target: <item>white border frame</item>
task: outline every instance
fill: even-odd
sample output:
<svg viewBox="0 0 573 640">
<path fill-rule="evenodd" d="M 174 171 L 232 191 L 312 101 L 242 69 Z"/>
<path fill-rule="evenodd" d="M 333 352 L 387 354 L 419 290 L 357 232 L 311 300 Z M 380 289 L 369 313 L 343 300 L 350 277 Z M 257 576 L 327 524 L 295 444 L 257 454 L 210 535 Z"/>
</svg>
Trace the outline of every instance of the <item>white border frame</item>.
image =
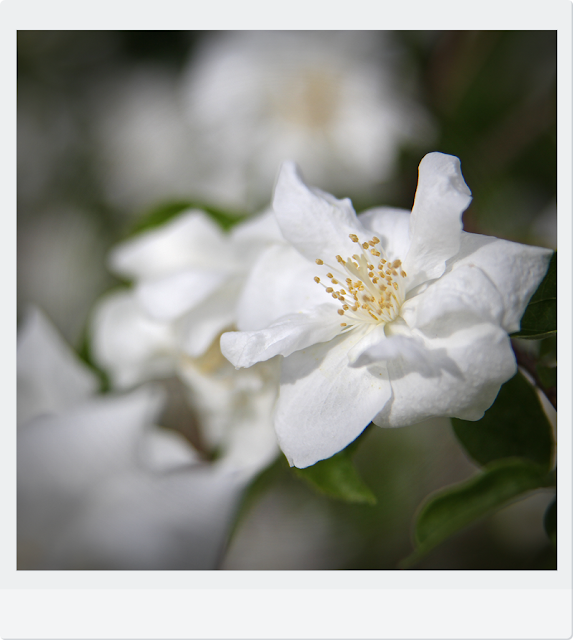
<svg viewBox="0 0 573 640">
<path fill-rule="evenodd" d="M 573 633 L 571 531 L 572 442 L 571 437 L 571 333 L 565 329 L 559 333 L 560 365 L 558 387 L 560 398 L 558 465 L 559 475 L 558 570 L 533 572 L 369 571 L 331 572 L 16 572 L 15 567 L 15 430 L 9 427 L 15 423 L 15 312 L 2 318 L 7 370 L 3 372 L 4 405 L 12 408 L 0 434 L 0 475 L 3 523 L 0 533 L 0 634 L 2 638 L 468 638 L 570 638 Z M 571 56 L 572 5 L 569 0 L 405 0 L 398 2 L 356 0 L 343 6 L 312 0 L 277 3 L 211 1 L 207 8 L 204 2 L 165 0 L 161 3 L 109 0 L 88 3 L 69 0 L 3 0 L 0 5 L 0 68 L 3 91 L 0 146 L 2 192 L 7 207 L 3 219 L 8 228 L 2 253 L 5 298 L 15 301 L 15 120 L 16 29 L 179 29 L 185 24 L 194 29 L 308 29 L 546 29 L 558 31 L 558 98 L 559 326 L 571 328 L 572 218 L 571 178 L 573 174 L 571 130 L 572 67 Z"/>
</svg>

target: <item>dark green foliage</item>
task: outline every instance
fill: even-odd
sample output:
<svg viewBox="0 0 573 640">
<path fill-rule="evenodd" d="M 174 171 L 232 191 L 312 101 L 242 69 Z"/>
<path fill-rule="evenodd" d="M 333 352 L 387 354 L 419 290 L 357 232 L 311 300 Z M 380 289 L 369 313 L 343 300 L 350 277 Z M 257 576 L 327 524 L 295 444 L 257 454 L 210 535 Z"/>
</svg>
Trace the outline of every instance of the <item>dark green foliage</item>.
<svg viewBox="0 0 573 640">
<path fill-rule="evenodd" d="M 415 529 L 415 542 L 416 548 L 413 554 L 402 563 L 404 567 L 412 565 L 438 544 L 478 519 L 494 512 L 524 494 L 547 485 L 550 481 L 548 475 L 536 464 L 526 460 L 510 458 L 494 462 L 488 465 L 478 474 L 465 482 L 438 492 L 429 497 L 419 511 Z"/>
<path fill-rule="evenodd" d="M 539 339 L 548 337 L 556 333 L 557 329 L 557 255 L 554 251 L 547 273 L 529 303 L 521 320 L 521 326 L 520 331 L 512 335 L 512 337 L 530 339 Z"/>
<path fill-rule="evenodd" d="M 555 499 L 548 508 L 545 514 L 544 519 L 544 528 L 554 547 L 556 547 L 557 543 L 557 499 Z"/>
<path fill-rule="evenodd" d="M 503 458 L 516 457 L 528 459 L 546 469 L 550 467 L 553 450 L 553 440 L 552 429 L 535 390 L 520 372 L 502 386 L 496 400 L 481 420 L 474 422 L 452 418 L 452 424 L 457 437 L 471 458 L 481 465 Z"/>
</svg>

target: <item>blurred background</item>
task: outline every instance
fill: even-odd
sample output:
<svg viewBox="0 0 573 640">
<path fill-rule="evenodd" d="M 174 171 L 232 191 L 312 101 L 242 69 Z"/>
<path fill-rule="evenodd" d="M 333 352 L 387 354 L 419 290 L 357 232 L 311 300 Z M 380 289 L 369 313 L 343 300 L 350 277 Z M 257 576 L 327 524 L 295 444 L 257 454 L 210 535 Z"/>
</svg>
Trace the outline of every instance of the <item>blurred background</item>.
<svg viewBox="0 0 573 640">
<path fill-rule="evenodd" d="M 410 209 L 416 188 L 418 163 L 426 152 L 439 151 L 458 156 L 474 199 L 463 220 L 466 230 L 556 249 L 557 227 L 556 196 L 556 33 L 547 31 L 365 32 L 19 31 L 18 38 L 18 314 L 34 303 L 43 309 L 74 349 L 84 352 L 86 323 L 96 298 L 118 283 L 105 268 L 108 251 L 156 213 L 188 202 L 244 217 L 261 211 L 270 203 L 274 179 L 283 159 L 296 159 L 309 183 L 341 198 L 351 197 L 357 212 L 379 204 Z M 376 507 L 342 504 L 316 494 L 280 460 L 259 477 L 244 500 L 223 569 L 393 569 L 411 549 L 412 520 L 417 506 L 430 492 L 469 476 L 476 470 L 458 447 L 447 419 L 426 424 L 399 430 L 371 429 L 355 457 L 360 473 L 379 499 Z M 554 557 L 542 526 L 543 513 L 552 496 L 539 493 L 504 510 L 439 547 L 418 566 L 427 569 L 553 569 Z M 163 421 L 185 433 L 181 423 L 190 418 L 175 399 Z"/>
</svg>

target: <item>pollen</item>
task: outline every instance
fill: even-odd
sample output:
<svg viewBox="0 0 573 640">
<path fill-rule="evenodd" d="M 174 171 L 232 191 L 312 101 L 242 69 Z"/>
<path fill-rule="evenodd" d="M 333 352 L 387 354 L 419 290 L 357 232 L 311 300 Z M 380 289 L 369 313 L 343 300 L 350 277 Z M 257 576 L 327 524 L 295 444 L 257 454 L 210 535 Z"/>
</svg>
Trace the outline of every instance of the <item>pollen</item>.
<svg viewBox="0 0 573 640">
<path fill-rule="evenodd" d="M 314 279 L 342 307 L 337 309 L 337 313 L 346 317 L 347 321 L 339 325 L 346 331 L 350 331 L 354 328 L 362 325 L 385 324 L 398 318 L 406 294 L 404 279 L 406 274 L 399 259 L 389 260 L 379 238 L 374 236 L 369 240 L 362 242 L 356 234 L 349 234 L 349 238 L 357 245 L 358 252 L 345 259 L 340 255 L 335 256 L 335 266 L 317 257 L 316 263 L 330 270 L 324 274 L 330 281 L 332 286 L 326 286 L 317 275 Z M 375 269 L 371 255 L 379 258 L 377 267 Z M 350 305 L 346 300 L 346 295 L 350 296 Z M 339 287 L 342 282 L 345 288 Z"/>
</svg>

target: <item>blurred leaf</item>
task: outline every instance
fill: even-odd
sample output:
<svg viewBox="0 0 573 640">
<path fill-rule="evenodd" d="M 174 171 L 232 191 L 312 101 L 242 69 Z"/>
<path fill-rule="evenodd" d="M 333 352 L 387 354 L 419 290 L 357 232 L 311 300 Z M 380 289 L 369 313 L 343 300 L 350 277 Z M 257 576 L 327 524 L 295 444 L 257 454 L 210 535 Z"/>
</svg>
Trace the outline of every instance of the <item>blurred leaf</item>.
<svg viewBox="0 0 573 640">
<path fill-rule="evenodd" d="M 557 383 L 557 366 L 545 366 L 538 364 L 536 368 L 537 375 L 541 384 L 545 388 L 551 388 L 556 387 Z"/>
<path fill-rule="evenodd" d="M 521 320 L 521 327 L 519 332 L 512 334 L 512 337 L 528 339 L 538 339 L 545 338 L 557 332 L 557 256 L 555 251 L 550 262 L 548 270 L 543 280 L 535 293 L 532 297 Z"/>
<path fill-rule="evenodd" d="M 312 466 L 302 469 L 295 469 L 296 474 L 305 480 L 318 491 L 332 497 L 348 502 L 357 503 L 376 504 L 376 498 L 372 492 L 364 483 L 359 476 L 353 464 L 348 447 L 342 451 L 327 459 L 318 462 Z"/>
<path fill-rule="evenodd" d="M 515 498 L 530 491 L 546 486 L 548 478 L 544 470 L 532 462 L 518 459 L 505 459 L 490 464 L 480 473 L 467 481 L 441 491 L 429 497 L 420 509 L 415 528 L 415 552 L 401 563 L 403 567 L 411 566 L 437 545 L 471 523 L 497 510 Z"/>
<path fill-rule="evenodd" d="M 244 215 L 232 214 L 204 204 L 190 201 L 176 201 L 163 204 L 149 211 L 140 218 L 132 229 L 130 235 L 134 235 L 143 231 L 158 227 L 162 225 L 186 211 L 192 209 L 197 209 L 205 212 L 215 221 L 220 225 L 223 230 L 228 230 L 244 219 Z"/>
<path fill-rule="evenodd" d="M 546 532 L 554 547 L 556 547 L 557 543 L 557 500 L 556 498 L 551 504 L 546 511 L 544 518 L 544 527 Z"/>
<path fill-rule="evenodd" d="M 549 470 L 553 451 L 553 437 L 551 425 L 543 409 L 535 389 L 519 371 L 517 374 L 502 386 L 494 404 L 488 409 L 480 420 L 473 422 L 455 418 L 451 419 L 455 434 L 467 452 L 478 464 L 483 465 L 498 459 L 512 457 L 526 458 Z"/>
</svg>

